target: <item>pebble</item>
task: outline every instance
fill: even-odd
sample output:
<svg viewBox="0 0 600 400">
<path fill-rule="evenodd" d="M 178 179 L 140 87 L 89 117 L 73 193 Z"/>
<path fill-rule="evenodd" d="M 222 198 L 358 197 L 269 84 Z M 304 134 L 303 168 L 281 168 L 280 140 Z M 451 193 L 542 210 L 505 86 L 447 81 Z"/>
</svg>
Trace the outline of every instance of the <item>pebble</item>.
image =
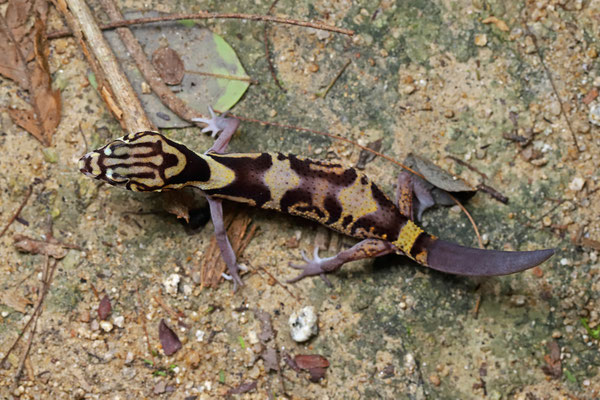
<svg viewBox="0 0 600 400">
<path fill-rule="evenodd" d="M 117 316 L 113 318 L 113 324 L 119 328 L 123 328 L 124 326 L 124 317 L 122 316 Z"/>
<path fill-rule="evenodd" d="M 99 324 L 100 327 L 103 331 L 108 332 L 112 331 L 113 327 L 113 323 L 109 321 L 101 321 Z"/>
<path fill-rule="evenodd" d="M 90 329 L 91 331 L 95 331 L 99 330 L 99 324 L 97 320 L 93 320 L 90 324 Z"/>
<path fill-rule="evenodd" d="M 487 42 L 487 35 L 485 34 L 476 34 L 474 40 L 475 45 L 481 47 L 482 47 L 486 46 Z"/>
<path fill-rule="evenodd" d="M 173 296 L 177 295 L 178 287 L 179 283 L 181 279 L 179 275 L 177 274 L 170 274 L 163 282 L 163 286 L 164 286 L 167 293 Z"/>
<path fill-rule="evenodd" d="M 134 360 L 134 356 L 133 352 L 129 351 L 126 356 L 125 360 L 125 364 L 127 365 L 131 364 Z"/>
<path fill-rule="evenodd" d="M 524 305 L 525 305 L 525 296 L 521 295 L 515 295 L 511 297 L 511 302 L 516 306 L 520 307 Z"/>
<path fill-rule="evenodd" d="M 583 188 L 585 184 L 585 179 L 584 179 L 580 177 L 575 177 L 569 184 L 569 189 L 573 191 L 581 191 Z"/>
<path fill-rule="evenodd" d="M 441 383 L 440 377 L 436 374 L 431 374 L 429 378 L 430 382 L 435 386 L 439 386 Z"/>
<path fill-rule="evenodd" d="M 303 342 L 307 340 L 318 333 L 317 316 L 314 307 L 308 306 L 303 308 L 298 312 L 294 312 L 291 314 L 288 322 L 290 327 L 290 333 L 293 340 L 297 342 Z"/>
<path fill-rule="evenodd" d="M 416 86 L 413 84 L 409 84 L 405 85 L 401 88 L 401 92 L 406 95 L 408 95 L 414 93 L 416 90 Z"/>
<path fill-rule="evenodd" d="M 589 121 L 593 124 L 597 126 L 600 126 L 600 102 L 594 101 L 596 102 L 591 103 L 590 106 L 589 117 Z"/>
</svg>

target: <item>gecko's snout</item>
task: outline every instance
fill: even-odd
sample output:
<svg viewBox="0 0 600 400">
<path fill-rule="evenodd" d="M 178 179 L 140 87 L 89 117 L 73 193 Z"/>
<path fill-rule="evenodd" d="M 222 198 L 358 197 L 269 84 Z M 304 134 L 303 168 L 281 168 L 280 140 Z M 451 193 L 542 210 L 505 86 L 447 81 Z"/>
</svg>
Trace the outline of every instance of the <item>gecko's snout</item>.
<svg viewBox="0 0 600 400">
<path fill-rule="evenodd" d="M 92 153 L 87 153 L 79 159 L 78 163 L 78 167 L 80 171 L 81 172 L 87 176 L 93 178 L 97 176 L 93 174 L 91 170 L 90 158 Z"/>
</svg>

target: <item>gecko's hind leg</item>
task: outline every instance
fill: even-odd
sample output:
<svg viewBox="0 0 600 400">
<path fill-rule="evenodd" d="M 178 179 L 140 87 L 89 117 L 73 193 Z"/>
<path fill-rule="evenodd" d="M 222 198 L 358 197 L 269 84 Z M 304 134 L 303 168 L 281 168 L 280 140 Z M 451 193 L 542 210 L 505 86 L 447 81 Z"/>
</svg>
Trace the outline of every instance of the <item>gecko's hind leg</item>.
<svg viewBox="0 0 600 400">
<path fill-rule="evenodd" d="M 222 113 L 221 116 L 217 116 L 211 106 L 209 108 L 211 118 L 193 118 L 192 122 L 200 122 L 208 125 L 202 129 L 202 132 L 211 132 L 211 136 L 214 137 L 220 132 L 220 134 L 211 147 L 206 152 L 224 153 L 232 137 L 239 125 L 239 120 L 231 117 L 226 117 L 227 112 Z"/>
<path fill-rule="evenodd" d="M 302 273 L 296 277 L 287 281 L 289 283 L 294 283 L 306 277 L 318 275 L 331 287 L 331 284 L 325 275 L 334 272 L 347 262 L 368 258 L 382 256 L 394 252 L 395 248 L 392 244 L 386 241 L 375 239 L 365 239 L 349 249 L 342 251 L 335 256 L 321 259 L 318 255 L 318 247 L 315 248 L 312 260 L 302 253 L 302 255 L 307 264 L 296 264 L 290 263 L 290 267 L 302 270 Z"/>
<path fill-rule="evenodd" d="M 430 190 L 422 180 L 414 176 L 409 171 L 402 171 L 398 177 L 396 193 L 397 205 L 402 215 L 411 220 L 415 220 L 415 211 L 417 221 L 421 221 L 423 212 L 436 204 Z"/>
<path fill-rule="evenodd" d="M 247 270 L 247 268 L 239 265 L 236 260 L 236 255 L 229 241 L 223 220 L 222 201 L 206 196 L 210 208 L 211 216 L 215 231 L 216 240 L 220 249 L 221 255 L 227 266 L 229 275 L 226 279 L 232 278 L 234 285 L 234 292 L 238 288 L 236 287 L 244 285 L 239 275 L 239 270 Z"/>
</svg>

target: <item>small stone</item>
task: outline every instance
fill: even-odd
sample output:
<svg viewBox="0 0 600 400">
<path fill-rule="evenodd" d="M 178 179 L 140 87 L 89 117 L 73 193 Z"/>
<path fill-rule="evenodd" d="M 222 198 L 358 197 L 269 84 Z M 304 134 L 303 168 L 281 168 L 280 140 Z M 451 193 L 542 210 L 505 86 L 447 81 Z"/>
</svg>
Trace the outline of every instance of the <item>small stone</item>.
<svg viewBox="0 0 600 400">
<path fill-rule="evenodd" d="M 569 184 L 569 189 L 573 191 L 581 191 L 583 188 L 585 184 L 585 179 L 584 179 L 580 177 L 575 177 Z"/>
<path fill-rule="evenodd" d="M 454 117 L 455 116 L 454 111 L 450 110 L 446 110 L 444 114 L 444 117 L 450 119 Z"/>
<path fill-rule="evenodd" d="M 574 128 L 578 133 L 585 134 L 589 133 L 591 128 L 590 129 L 590 125 L 587 121 L 579 120 L 581 119 L 577 119 L 573 122 Z"/>
<path fill-rule="evenodd" d="M 409 95 L 415 92 L 416 90 L 416 86 L 413 84 L 406 84 L 408 85 L 404 85 L 401 89 L 401 92 L 406 95 Z"/>
<path fill-rule="evenodd" d="M 429 379 L 432 384 L 437 387 L 438 386 L 442 383 L 441 382 L 440 378 L 437 374 L 433 374 L 429 376 Z"/>
<path fill-rule="evenodd" d="M 113 318 L 113 324 L 119 328 L 123 328 L 124 326 L 124 317 L 122 316 L 117 316 Z"/>
<path fill-rule="evenodd" d="M 309 72 L 314 73 L 319 71 L 319 67 L 318 64 L 314 63 L 310 63 L 307 68 Z"/>
<path fill-rule="evenodd" d="M 194 369 L 198 367 L 201 361 L 201 357 L 199 352 L 195 350 L 193 350 L 188 352 L 185 356 L 185 360 L 190 367 Z"/>
<path fill-rule="evenodd" d="M 589 119 L 589 121 L 593 124 L 597 126 L 600 126 L 600 102 L 595 101 L 590 104 Z"/>
<path fill-rule="evenodd" d="M 143 94 L 150 94 L 152 92 L 150 87 L 148 83 L 144 81 L 144 82 L 141 83 L 141 90 Z"/>
<path fill-rule="evenodd" d="M 177 295 L 178 287 L 179 283 L 181 279 L 179 275 L 177 274 L 171 274 L 164 280 L 163 285 L 164 286 L 167 293 L 173 296 Z"/>
<path fill-rule="evenodd" d="M 90 330 L 93 331 L 98 331 L 100 327 L 98 321 L 94 319 L 90 324 Z"/>
<path fill-rule="evenodd" d="M 127 365 L 130 365 L 134 360 L 134 356 L 133 352 L 129 351 L 126 356 L 125 360 L 125 364 Z"/>
<path fill-rule="evenodd" d="M 516 306 L 519 307 L 524 306 L 526 301 L 525 296 L 521 295 L 515 295 L 511 297 L 511 303 Z"/>
<path fill-rule="evenodd" d="M 297 342 L 304 342 L 318 333 L 317 316 L 315 313 L 314 307 L 308 306 L 303 308 L 298 312 L 292 313 L 289 319 L 290 333 L 293 340 Z"/>
<path fill-rule="evenodd" d="M 184 295 L 188 296 L 192 295 L 193 291 L 193 287 L 192 286 L 188 284 L 184 284 L 183 287 L 183 291 Z"/>
<path fill-rule="evenodd" d="M 154 394 L 160 394 L 165 393 L 166 389 L 166 383 L 165 381 L 161 381 L 157 383 L 154 388 L 153 391 Z"/>
<path fill-rule="evenodd" d="M 109 332 L 112 331 L 113 327 L 113 323 L 112 323 L 109 321 L 101 321 L 99 324 L 100 328 L 105 332 Z"/>
<path fill-rule="evenodd" d="M 527 35 L 525 39 L 525 49 L 524 49 L 527 54 L 531 54 L 535 52 L 536 51 L 536 47 L 534 42 L 531 36 Z"/>
<path fill-rule="evenodd" d="M 598 57 L 598 53 L 596 49 L 594 47 L 590 47 L 587 51 L 587 56 L 593 59 L 597 58 Z"/>
<path fill-rule="evenodd" d="M 552 219 L 548 216 L 544 216 L 542 220 L 544 226 L 548 227 L 552 225 Z"/>
<path fill-rule="evenodd" d="M 475 45 L 481 47 L 482 47 L 486 46 L 487 42 L 487 35 L 485 34 L 476 34 L 474 40 Z"/>
<path fill-rule="evenodd" d="M 562 333 L 559 331 L 553 331 L 552 336 L 553 337 L 551 338 L 558 339 L 562 337 Z"/>
<path fill-rule="evenodd" d="M 403 302 L 403 301 L 399 303 L 399 305 L 400 309 L 404 310 L 408 307 L 407 306 L 406 302 Z"/>
<path fill-rule="evenodd" d="M 87 309 L 80 313 L 79 320 L 81 322 L 87 323 L 90 321 L 91 317 L 90 313 Z"/>
</svg>

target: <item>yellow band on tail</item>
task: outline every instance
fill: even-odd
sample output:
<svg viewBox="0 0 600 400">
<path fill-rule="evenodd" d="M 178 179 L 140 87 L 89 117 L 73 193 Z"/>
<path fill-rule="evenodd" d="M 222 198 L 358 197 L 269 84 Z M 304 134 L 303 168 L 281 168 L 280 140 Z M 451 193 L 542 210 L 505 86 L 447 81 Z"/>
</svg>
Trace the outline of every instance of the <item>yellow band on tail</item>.
<svg viewBox="0 0 600 400">
<path fill-rule="evenodd" d="M 413 246 L 418 236 L 424 231 L 412 221 L 408 220 L 401 230 L 397 240 L 392 243 L 401 250 L 408 256 L 410 257 L 410 253 Z"/>
</svg>

